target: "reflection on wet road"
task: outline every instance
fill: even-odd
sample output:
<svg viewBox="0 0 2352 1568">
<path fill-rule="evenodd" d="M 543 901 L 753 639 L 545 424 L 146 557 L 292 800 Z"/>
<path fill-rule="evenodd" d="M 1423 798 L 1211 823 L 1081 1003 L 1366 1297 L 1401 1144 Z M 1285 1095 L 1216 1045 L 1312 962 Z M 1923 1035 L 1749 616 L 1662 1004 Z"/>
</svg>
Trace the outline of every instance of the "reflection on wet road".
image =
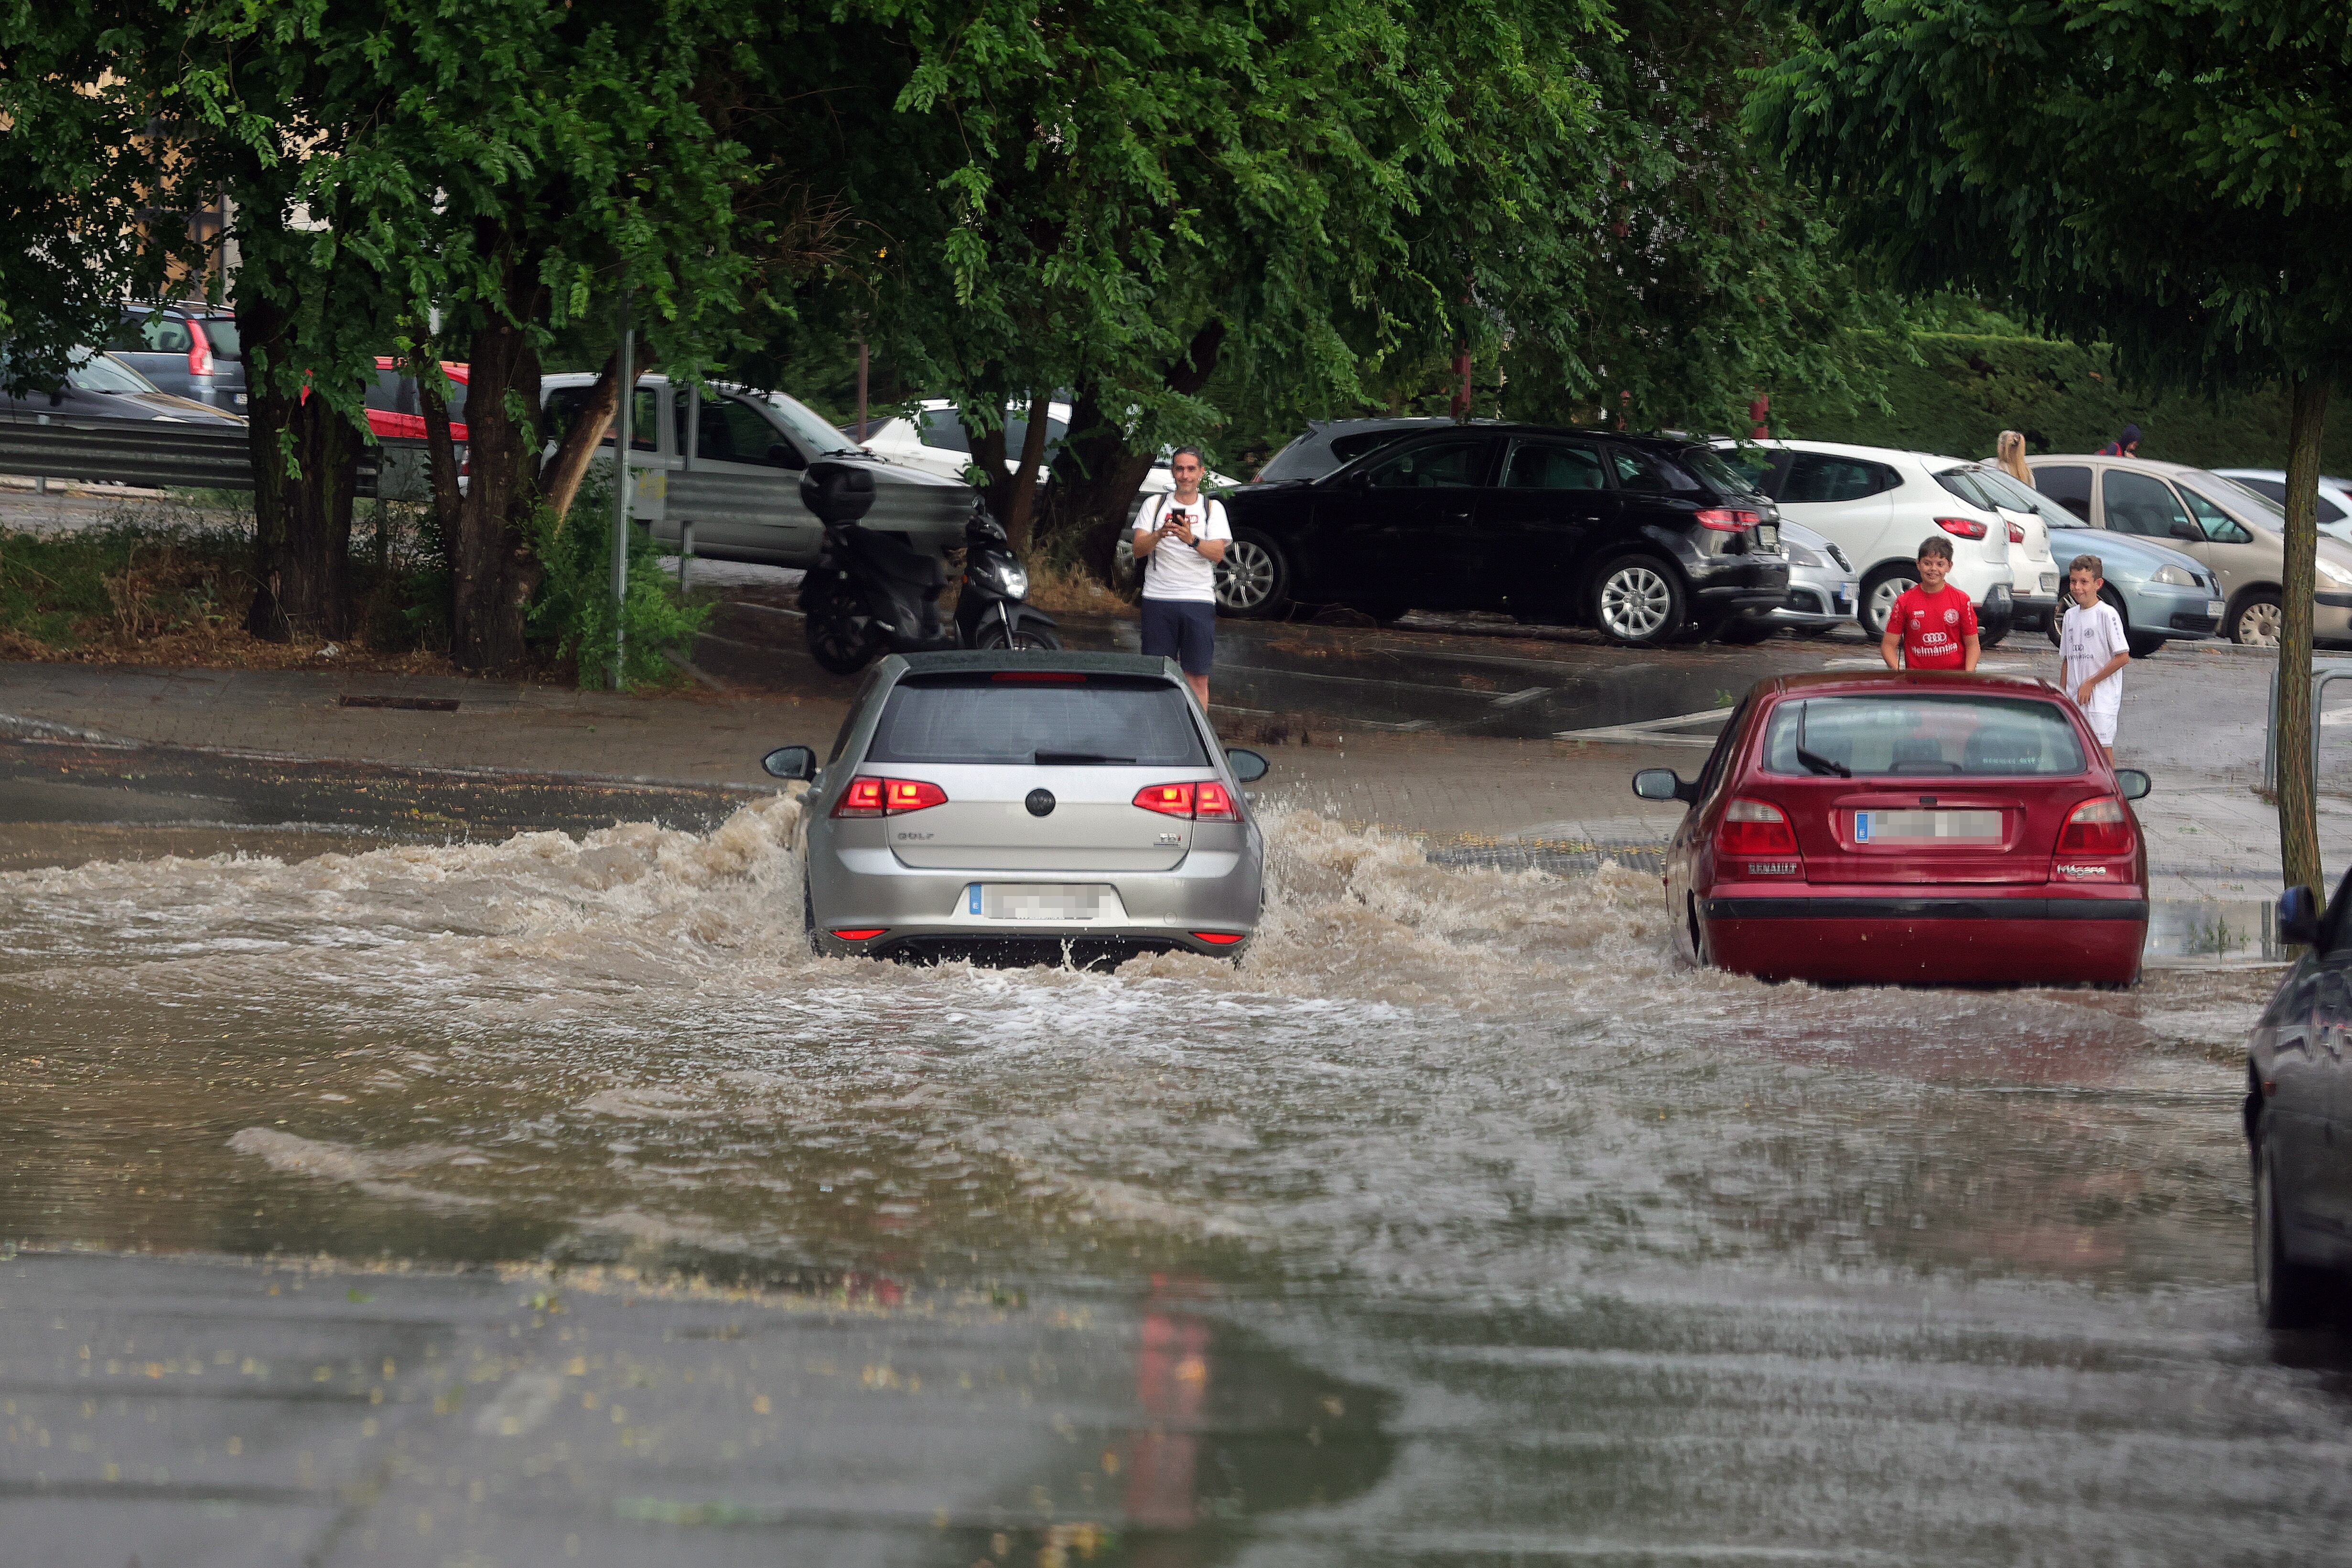
<svg viewBox="0 0 2352 1568">
<path fill-rule="evenodd" d="M 641 825 L 484 845 L 351 847 L 305 859 L 118 860 L 0 875 L 0 1234 L 26 1249 L 0 1268 L 6 1503 L 58 1542 L 140 1511 L 265 1522 L 283 1549 L 216 1562 L 1338 1562 L 1497 1561 L 2312 1562 L 2341 1536 L 2347 1411 L 2336 1371 L 2280 1363 L 2249 1308 L 2233 1047 L 2267 982 L 2263 974 L 2159 973 L 2136 993 L 1818 992 L 1675 970 L 1654 876 L 1614 869 L 1574 879 L 1430 865 L 1416 849 L 1277 810 L 1267 927 L 1242 968 L 1174 955 L 1102 973 L 905 969 L 806 957 L 789 837 L 797 803 L 773 799 L 704 834 Z M 260 1263 L 126 1257 L 151 1250 L 248 1256 Z"/>
</svg>

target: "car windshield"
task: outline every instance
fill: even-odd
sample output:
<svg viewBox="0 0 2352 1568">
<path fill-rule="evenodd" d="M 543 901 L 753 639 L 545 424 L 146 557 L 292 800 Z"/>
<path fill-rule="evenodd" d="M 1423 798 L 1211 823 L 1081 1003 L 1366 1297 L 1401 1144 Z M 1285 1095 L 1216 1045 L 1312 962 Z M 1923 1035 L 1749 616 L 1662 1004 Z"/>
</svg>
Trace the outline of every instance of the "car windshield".
<svg viewBox="0 0 2352 1568">
<path fill-rule="evenodd" d="M 2285 528 L 2282 505 L 2260 494 L 2240 482 L 2204 471 L 2192 471 L 2179 476 L 2184 482 L 2193 482 L 2227 508 L 2253 510 L 2253 521 L 2282 531 Z"/>
<path fill-rule="evenodd" d="M 1165 679 L 1044 671 L 909 678 L 893 689 L 865 761 L 877 763 L 1205 766 L 1209 763 L 1181 690 Z"/>
<path fill-rule="evenodd" d="M 2039 699 L 1892 692 L 1786 700 L 1774 710 L 1768 731 L 1763 766 L 1774 773 L 1860 776 L 2072 776 L 2084 772 L 2085 760 L 2074 726 L 2057 703 Z"/>
<path fill-rule="evenodd" d="M 798 401 L 782 393 L 767 393 L 762 400 L 768 411 L 803 449 L 812 457 L 855 450 L 848 438 Z"/>
<path fill-rule="evenodd" d="M 1728 495 L 1761 493 L 1759 481 L 1761 474 L 1753 476 L 1710 447 L 1695 447 L 1679 453 L 1679 462 L 1716 489 Z"/>
<path fill-rule="evenodd" d="M 238 360 L 242 358 L 241 338 L 235 316 L 222 315 L 201 318 L 201 324 L 212 353 L 216 359 Z"/>
<path fill-rule="evenodd" d="M 160 390 L 155 384 L 124 362 L 110 354 L 90 353 L 70 365 L 66 377 L 67 384 L 77 390 L 110 394 L 132 394 L 153 393 Z"/>
<path fill-rule="evenodd" d="M 1969 471 L 1978 487 L 1998 504 L 2011 510 L 2038 514 L 2052 527 L 2078 527 L 2078 521 L 2056 502 L 2022 485 L 2006 473 L 1994 468 L 1976 468 Z"/>
</svg>

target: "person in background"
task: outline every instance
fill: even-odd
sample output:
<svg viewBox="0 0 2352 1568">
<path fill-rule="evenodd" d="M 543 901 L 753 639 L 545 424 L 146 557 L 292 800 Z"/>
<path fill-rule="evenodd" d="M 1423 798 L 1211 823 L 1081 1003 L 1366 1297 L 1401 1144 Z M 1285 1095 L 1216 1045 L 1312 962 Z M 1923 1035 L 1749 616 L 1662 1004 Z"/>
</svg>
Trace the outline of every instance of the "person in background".
<svg viewBox="0 0 2352 1568">
<path fill-rule="evenodd" d="M 2136 424 L 2126 424 L 2117 440 L 2100 448 L 2096 455 L 2135 458 L 2141 439 L 2140 427 Z"/>
<path fill-rule="evenodd" d="M 1148 657 L 1176 658 L 1204 711 L 1209 702 L 1209 674 L 1213 665 L 1215 614 L 1214 575 L 1233 536 L 1221 501 L 1202 497 L 1199 489 L 1206 469 L 1198 447 L 1177 447 L 1169 465 L 1176 488 L 1137 521 L 1132 553 L 1146 565 L 1141 605 L 1141 652 Z"/>
<path fill-rule="evenodd" d="M 1998 436 L 1995 466 L 2022 485 L 2032 489 L 2034 481 L 2025 458 L 2025 437 L 2021 431 L 2004 430 Z"/>
<path fill-rule="evenodd" d="M 2063 620 L 2060 648 L 2062 685 L 2079 704 L 2112 764 L 2122 689 L 2120 673 L 2129 663 L 2128 642 L 2118 613 L 2098 596 L 2104 583 L 2104 564 L 2098 556 L 2084 552 L 2070 563 L 2068 587 L 2074 605 Z"/>
</svg>

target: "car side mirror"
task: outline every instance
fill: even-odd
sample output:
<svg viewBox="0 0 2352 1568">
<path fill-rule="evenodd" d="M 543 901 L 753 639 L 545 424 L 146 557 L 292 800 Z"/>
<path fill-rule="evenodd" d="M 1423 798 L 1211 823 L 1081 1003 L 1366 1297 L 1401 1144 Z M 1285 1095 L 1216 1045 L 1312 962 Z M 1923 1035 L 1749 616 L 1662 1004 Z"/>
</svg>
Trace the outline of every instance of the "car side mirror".
<svg viewBox="0 0 2352 1568">
<path fill-rule="evenodd" d="M 1341 482 L 1345 488 L 1357 489 L 1370 488 L 1370 474 L 1369 469 L 1359 469 L 1345 476 Z"/>
<path fill-rule="evenodd" d="M 1244 784 L 1254 783 L 1262 778 L 1269 772 L 1270 764 L 1263 755 L 1254 751 L 1242 748 L 1228 748 L 1225 754 L 1236 780 Z"/>
<path fill-rule="evenodd" d="M 2176 520 L 2170 524 L 2169 536 L 2179 540 L 2195 542 L 2205 542 L 2205 537 L 2201 531 L 2192 522 Z"/>
<path fill-rule="evenodd" d="M 817 769 L 816 758 L 813 748 L 803 745 L 789 745 L 775 749 L 762 757 L 761 765 L 764 771 L 775 778 L 807 782 L 814 778 Z"/>
<path fill-rule="evenodd" d="M 2309 946 L 2315 944 L 2318 937 L 2319 913 L 2312 889 L 2305 886 L 2295 886 L 2286 889 L 2277 900 L 2276 940 L 2283 945 Z"/>
<path fill-rule="evenodd" d="M 2117 770 L 2116 774 L 2120 791 L 2126 800 L 2136 801 L 2146 798 L 2152 792 L 2152 777 L 2142 770 L 2126 768 Z"/>
<path fill-rule="evenodd" d="M 1633 778 L 1633 792 L 1641 798 L 1656 801 L 1678 800 L 1694 804 L 1697 797 L 1697 784 L 1683 780 L 1671 769 L 1654 768 L 1638 771 Z"/>
</svg>

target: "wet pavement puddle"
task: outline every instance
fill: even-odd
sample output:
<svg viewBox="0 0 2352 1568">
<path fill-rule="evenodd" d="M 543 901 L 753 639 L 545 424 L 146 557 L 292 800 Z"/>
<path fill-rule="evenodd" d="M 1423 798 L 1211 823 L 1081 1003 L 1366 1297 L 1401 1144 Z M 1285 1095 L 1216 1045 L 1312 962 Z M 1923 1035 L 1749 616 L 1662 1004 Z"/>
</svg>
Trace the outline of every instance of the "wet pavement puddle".
<svg viewBox="0 0 2352 1568">
<path fill-rule="evenodd" d="M 1188 955 L 1134 961 L 1114 973 L 906 968 L 809 958 L 801 935 L 793 800 L 772 797 L 705 829 L 640 823 L 470 843 L 304 841 L 283 853 L 145 857 L 132 824 L 103 859 L 0 872 L 1 1507 L 47 1562 L 120 1563 L 167 1538 L 189 1563 L 1433 1563 L 1466 1561 L 2093 1563 L 2315 1562 L 2342 1538 L 2347 1384 L 2327 1341 L 2275 1341 L 2252 1327 L 2236 1047 L 2274 976 L 2248 970 L 2157 971 L 2135 992 L 1819 991 L 1675 969 L 1654 872 L 1612 867 L 1570 875 L 1429 863 L 1418 847 L 1271 808 L 1273 882 L 1262 941 L 1239 968 Z"/>
</svg>

